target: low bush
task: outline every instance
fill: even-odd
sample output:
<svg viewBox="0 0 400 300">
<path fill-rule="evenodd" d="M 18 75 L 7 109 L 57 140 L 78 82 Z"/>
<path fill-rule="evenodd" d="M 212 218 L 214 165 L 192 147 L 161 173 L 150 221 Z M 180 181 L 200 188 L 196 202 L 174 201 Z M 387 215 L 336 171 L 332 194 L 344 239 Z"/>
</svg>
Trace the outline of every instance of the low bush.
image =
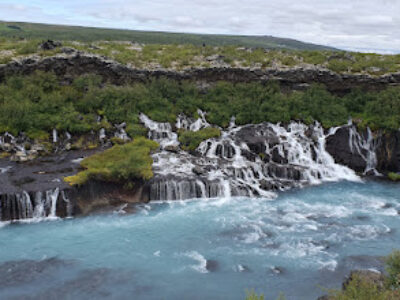
<svg viewBox="0 0 400 300">
<path fill-rule="evenodd" d="M 152 169 L 152 165 L 153 161 L 150 155 L 151 152 L 158 148 L 158 144 L 156 142 L 140 137 L 131 142 L 123 145 L 116 145 L 105 151 L 86 158 L 81 162 L 81 166 L 86 169 L 73 176 L 67 177 L 63 179 L 71 185 L 81 185 L 92 179 L 95 180 L 109 182 L 118 182 L 129 188 L 133 186 L 134 181 L 141 180 L 148 180 L 153 176 Z"/>
<path fill-rule="evenodd" d="M 383 278 L 384 282 L 377 282 L 359 274 L 353 274 L 350 281 L 346 285 L 344 289 L 340 291 L 330 291 L 329 299 L 332 300 L 395 300 L 400 299 L 400 251 L 396 250 L 385 258 L 385 264 L 386 274 Z"/>
<path fill-rule="evenodd" d="M 201 129 L 197 131 L 180 131 L 179 134 L 179 140 L 183 149 L 189 151 L 194 151 L 199 145 L 202 141 L 212 138 L 216 138 L 220 136 L 221 134 L 220 130 L 217 128 L 210 127 L 208 128 Z"/>
<path fill-rule="evenodd" d="M 180 82 L 163 78 L 130 85 L 116 86 L 106 83 L 99 76 L 89 75 L 76 78 L 71 85 L 61 85 L 53 73 L 38 72 L 32 75 L 8 77 L 0 86 L 0 134 L 6 131 L 16 135 L 21 131 L 34 136 L 57 129 L 60 133 L 67 131 L 75 136 L 104 128 L 110 131 L 112 124 L 127 122 L 127 132 L 131 137 L 146 136 L 147 130 L 140 124 L 139 114 L 144 113 L 155 121 L 175 123 L 176 118 L 181 112 L 191 117 L 195 116 L 197 108 L 207 112 L 207 121 L 224 128 L 228 126 L 232 116 L 236 116 L 236 123 L 240 125 L 263 122 L 286 123 L 292 120 L 300 120 L 307 123 L 318 121 L 325 127 L 344 125 L 350 117 L 360 120 L 361 124 L 375 129 L 396 130 L 400 127 L 400 87 L 391 87 L 378 92 L 366 92 L 356 90 L 342 97 L 329 93 L 324 86 L 314 85 L 305 91 L 283 93 L 277 83 L 240 83 L 218 82 L 204 91 L 200 90 L 194 82 L 186 81 Z M 99 115 L 102 122 L 97 122 Z"/>
<path fill-rule="evenodd" d="M 397 182 L 395 181 L 400 181 L 400 174 L 398 173 L 391 172 L 388 174 L 388 178 L 391 180 Z"/>
</svg>

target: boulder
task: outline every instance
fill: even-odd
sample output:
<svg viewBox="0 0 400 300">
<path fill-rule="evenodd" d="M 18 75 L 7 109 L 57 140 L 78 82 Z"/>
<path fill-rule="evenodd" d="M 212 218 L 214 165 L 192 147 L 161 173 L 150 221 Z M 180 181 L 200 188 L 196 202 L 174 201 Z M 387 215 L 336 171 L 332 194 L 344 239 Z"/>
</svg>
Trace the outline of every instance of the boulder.
<svg viewBox="0 0 400 300">
<path fill-rule="evenodd" d="M 52 50 L 58 47 L 62 46 L 63 45 L 59 42 L 51 40 L 48 40 L 44 42 L 39 46 L 41 48 L 39 49 L 46 50 Z"/>
<path fill-rule="evenodd" d="M 170 152 L 175 153 L 179 153 L 180 149 L 178 145 L 168 145 L 164 147 L 164 150 Z"/>
</svg>

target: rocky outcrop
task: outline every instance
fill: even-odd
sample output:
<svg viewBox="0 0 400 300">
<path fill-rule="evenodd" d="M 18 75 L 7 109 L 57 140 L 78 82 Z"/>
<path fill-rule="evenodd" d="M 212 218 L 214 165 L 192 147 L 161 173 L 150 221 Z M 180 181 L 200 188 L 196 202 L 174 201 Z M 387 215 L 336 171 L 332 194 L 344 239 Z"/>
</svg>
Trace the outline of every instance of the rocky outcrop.
<svg viewBox="0 0 400 300">
<path fill-rule="evenodd" d="M 370 175 L 386 174 L 389 172 L 400 172 L 400 131 L 383 132 L 379 131 L 373 133 L 367 129 L 360 130 L 354 125 L 350 125 L 342 127 L 336 130 L 335 134 L 331 135 L 327 138 L 326 147 L 327 151 L 334 157 L 336 162 L 347 166 L 361 174 Z"/>
<path fill-rule="evenodd" d="M 379 76 L 344 74 L 338 74 L 327 69 L 314 66 L 277 69 L 261 69 L 224 67 L 208 68 L 192 68 L 179 71 L 168 69 L 141 69 L 133 68 L 99 56 L 76 51 L 70 48 L 63 48 L 64 54 L 43 58 L 35 56 L 11 62 L 6 65 L 0 65 L 0 82 L 5 80 L 7 76 L 19 74 L 29 74 L 38 70 L 55 72 L 62 80 L 71 81 L 74 77 L 84 74 L 91 73 L 101 75 L 105 80 L 118 85 L 140 81 L 144 81 L 153 78 L 166 77 L 177 80 L 185 80 L 189 79 L 204 84 L 223 80 L 233 82 L 249 82 L 256 81 L 260 82 L 275 81 L 279 82 L 284 90 L 303 89 L 314 83 L 324 84 L 332 92 L 340 94 L 346 93 L 355 88 L 360 88 L 368 90 L 379 90 L 391 85 L 400 85 L 400 73 L 396 73 Z"/>
</svg>

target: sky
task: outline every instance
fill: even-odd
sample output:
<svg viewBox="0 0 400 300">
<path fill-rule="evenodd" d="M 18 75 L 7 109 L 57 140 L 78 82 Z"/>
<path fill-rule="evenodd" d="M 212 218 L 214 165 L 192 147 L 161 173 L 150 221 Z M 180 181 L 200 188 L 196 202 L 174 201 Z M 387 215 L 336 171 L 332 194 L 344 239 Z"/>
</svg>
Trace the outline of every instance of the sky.
<svg viewBox="0 0 400 300">
<path fill-rule="evenodd" d="M 200 33 L 258 35 L 269 35 L 288 38 L 350 50 L 386 53 L 400 53 L 400 0 L 247 0 L 109 0 L 0 0 L 0 20 L 33 22 L 143 30 Z"/>
</svg>

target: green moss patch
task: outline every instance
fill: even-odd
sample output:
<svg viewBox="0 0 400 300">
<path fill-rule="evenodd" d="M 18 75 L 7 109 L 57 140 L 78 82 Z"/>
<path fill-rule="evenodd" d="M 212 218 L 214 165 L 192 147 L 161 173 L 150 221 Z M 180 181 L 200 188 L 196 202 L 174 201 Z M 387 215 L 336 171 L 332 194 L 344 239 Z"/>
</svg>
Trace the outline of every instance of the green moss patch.
<svg viewBox="0 0 400 300">
<path fill-rule="evenodd" d="M 133 187 L 133 182 L 139 180 L 147 180 L 153 177 L 152 168 L 153 161 L 150 155 L 151 152 L 158 148 L 158 144 L 156 142 L 140 137 L 131 142 L 123 145 L 116 145 L 109 149 L 101 153 L 96 154 L 85 159 L 81 162 L 81 166 L 86 169 L 73 176 L 67 177 L 63 179 L 71 185 L 81 185 L 92 179 L 100 181 L 122 183 L 126 187 L 130 188 Z"/>
<path fill-rule="evenodd" d="M 388 174 L 388 178 L 393 181 L 398 182 L 396 181 L 400 181 L 400 174 L 398 173 L 391 172 Z"/>
<path fill-rule="evenodd" d="M 194 151 L 199 145 L 202 141 L 212 138 L 220 137 L 221 133 L 219 129 L 210 127 L 209 128 L 205 128 L 195 132 L 193 131 L 180 131 L 179 134 L 179 140 L 182 146 L 182 149 L 189 151 Z"/>
</svg>

